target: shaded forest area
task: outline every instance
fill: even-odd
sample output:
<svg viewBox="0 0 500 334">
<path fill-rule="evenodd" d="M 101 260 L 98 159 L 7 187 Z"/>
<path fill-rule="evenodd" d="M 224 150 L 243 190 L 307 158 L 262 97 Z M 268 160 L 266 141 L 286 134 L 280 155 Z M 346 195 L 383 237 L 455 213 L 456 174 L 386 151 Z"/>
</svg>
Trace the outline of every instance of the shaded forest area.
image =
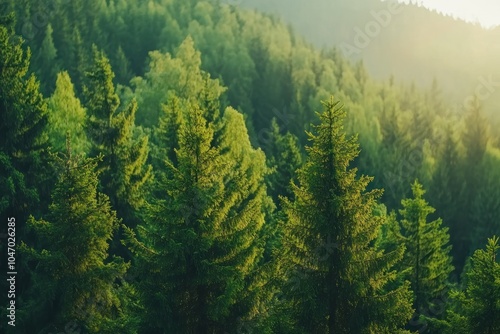
<svg viewBox="0 0 500 334">
<path fill-rule="evenodd" d="M 142 0 L 36 1 L 0 0 L 0 169 L 0 213 L 3 221 L 15 216 L 17 249 L 16 328 L 7 324 L 8 307 L 2 307 L 1 332 L 10 333 L 430 333 L 498 333 L 500 329 L 500 265 L 497 259 L 500 231 L 500 130 L 475 97 L 460 111 L 444 97 L 436 80 L 428 89 L 370 78 L 362 62 L 350 62 L 338 48 L 316 49 L 277 18 L 215 1 Z M 2 239 L 1 271 L 5 273 L 6 244 Z M 8 291 L 7 281 L 1 280 L 2 291 Z"/>
</svg>

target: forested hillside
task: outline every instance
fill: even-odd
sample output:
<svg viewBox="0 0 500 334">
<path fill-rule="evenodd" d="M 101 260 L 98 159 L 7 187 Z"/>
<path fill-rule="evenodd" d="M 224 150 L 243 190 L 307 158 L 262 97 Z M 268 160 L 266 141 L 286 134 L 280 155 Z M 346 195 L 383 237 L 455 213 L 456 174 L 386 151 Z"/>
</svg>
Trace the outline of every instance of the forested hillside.
<svg viewBox="0 0 500 334">
<path fill-rule="evenodd" d="M 500 333 L 500 265 L 497 259 L 500 230 L 500 129 L 491 113 L 485 113 L 481 98 L 472 96 L 458 111 L 436 80 L 426 89 L 392 79 L 375 80 L 361 62 L 349 60 L 339 45 L 319 50 L 276 17 L 216 1 L 145 0 L 29 1 L 0 0 L 0 160 L 0 207 L 2 235 L 10 236 L 15 230 L 15 246 L 3 237 L 0 267 L 2 273 L 15 272 L 15 298 L 5 298 L 13 282 L 3 279 L 1 333 L 414 333 Z"/>
<path fill-rule="evenodd" d="M 379 79 L 384 79 L 392 75 L 399 81 L 407 83 L 415 82 L 419 87 L 428 87 L 436 77 L 444 93 L 454 107 L 461 109 L 466 99 L 477 89 L 482 97 L 486 113 L 498 117 L 498 106 L 500 102 L 500 70 L 499 66 L 500 52 L 500 27 L 485 29 L 478 24 L 469 23 L 428 9 L 421 5 L 416 5 L 420 1 L 410 0 L 396 5 L 396 0 L 387 0 L 383 2 L 379 0 L 293 0 L 255 0 L 249 1 L 241 0 L 236 2 L 245 8 L 255 8 L 281 17 L 301 34 L 318 47 L 337 47 L 351 60 L 363 60 L 370 74 Z M 498 12 L 498 8 L 490 8 L 494 12 Z"/>
</svg>

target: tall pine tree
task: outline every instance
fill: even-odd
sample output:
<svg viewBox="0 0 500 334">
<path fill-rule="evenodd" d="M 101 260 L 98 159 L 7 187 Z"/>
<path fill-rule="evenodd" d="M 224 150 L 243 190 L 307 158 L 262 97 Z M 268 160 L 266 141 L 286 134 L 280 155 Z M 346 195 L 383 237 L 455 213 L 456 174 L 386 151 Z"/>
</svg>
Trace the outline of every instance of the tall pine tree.
<svg viewBox="0 0 500 334">
<path fill-rule="evenodd" d="M 104 158 L 100 166 L 102 172 L 101 181 L 103 192 L 110 196 L 111 202 L 121 218 L 125 218 L 125 223 L 133 225 L 131 221 L 135 221 L 134 210 L 138 208 L 143 204 L 144 188 L 151 176 L 151 166 L 146 164 L 148 156 L 148 137 L 135 127 L 135 116 L 137 109 L 137 103 L 133 99 L 124 110 L 119 110 L 120 102 L 113 83 L 114 74 L 106 56 L 94 46 L 93 51 L 93 62 L 87 74 L 87 84 L 84 88 L 84 92 L 87 99 L 86 103 L 88 115 L 88 121 L 86 127 L 88 137 L 91 142 L 91 156 L 103 154 Z"/>
<path fill-rule="evenodd" d="M 52 196 L 52 200 L 46 220 L 30 217 L 28 225 L 38 239 L 33 248 L 23 243 L 20 249 L 27 259 L 32 273 L 31 287 L 23 301 L 24 306 L 20 312 L 20 323 L 21 331 L 34 333 L 51 331 L 58 332 L 67 329 L 69 325 L 89 333 L 99 333 L 134 332 L 133 318 L 127 312 L 129 306 L 124 304 L 124 298 L 131 290 L 125 282 L 118 283 L 129 266 L 120 258 L 108 256 L 109 243 L 120 222 L 111 208 L 108 196 L 97 191 L 98 183 L 98 176 L 96 171 L 97 159 L 88 159 L 72 155 L 68 140 L 68 149 L 65 155 L 56 159 L 57 168 L 60 174 Z"/>
<path fill-rule="evenodd" d="M 324 104 L 326 110 L 319 115 L 321 123 L 315 127 L 315 134 L 308 134 L 313 146 L 307 147 L 308 157 L 304 166 L 299 171 L 299 185 L 294 186 L 295 201 L 284 200 L 284 209 L 287 216 L 284 241 L 284 260 L 288 265 L 291 287 L 284 292 L 293 300 L 298 319 L 298 324 L 305 332 L 342 333 L 404 332 L 402 328 L 412 315 L 411 296 L 408 283 L 390 290 L 387 285 L 396 278 L 396 273 L 390 269 L 403 257 L 403 246 L 389 253 L 378 251 L 373 244 L 383 220 L 373 213 L 381 194 L 379 190 L 365 191 L 372 178 L 366 176 L 356 177 L 357 170 L 348 166 L 359 153 L 356 137 L 347 138 L 343 128 L 344 112 L 341 105 L 332 99 Z"/>
<path fill-rule="evenodd" d="M 296 179 L 296 171 L 302 164 L 302 153 L 299 146 L 297 137 L 289 132 L 282 134 L 275 118 L 271 122 L 271 128 L 267 142 L 264 148 L 268 157 L 268 165 L 275 170 L 267 177 L 268 187 L 275 203 L 279 201 L 279 196 L 284 196 L 288 198 L 293 198 L 293 193 L 291 187 L 291 181 Z"/>
<path fill-rule="evenodd" d="M 57 72 L 58 72 L 58 63 L 56 62 L 57 54 L 57 50 L 54 44 L 53 37 L 53 29 L 50 23 L 46 26 L 45 36 L 35 59 L 35 64 L 38 71 L 37 73 L 39 78 L 43 84 L 42 86 L 44 89 L 43 93 L 46 95 L 50 94 L 53 90 Z"/>
<path fill-rule="evenodd" d="M 414 305 L 418 313 L 425 314 L 433 305 L 433 301 L 443 297 L 447 291 L 447 287 L 449 276 L 453 269 L 451 262 L 449 239 L 448 228 L 442 226 L 442 222 L 440 218 L 430 222 L 427 221 L 427 216 L 435 211 L 426 201 L 423 197 L 425 192 L 421 184 L 416 180 L 412 186 L 413 198 L 405 199 L 401 202 L 403 207 L 400 211 L 402 218 L 401 223 L 401 241 L 406 246 L 406 250 L 401 270 L 409 268 L 407 277 L 411 282 L 415 297 Z"/>
<path fill-rule="evenodd" d="M 466 334 L 471 333 L 494 334 L 500 332 L 500 264 L 497 257 L 500 246 L 498 237 L 493 237 L 487 241 L 486 249 L 476 250 L 470 259 L 470 263 L 466 266 L 464 278 L 465 282 L 463 289 L 452 291 L 451 295 L 452 299 L 451 306 L 447 313 L 446 322 L 442 332 L 446 334 Z"/>
<path fill-rule="evenodd" d="M 0 131 L 2 135 L 0 139 L 1 179 L 0 212 L 2 216 L 15 216 L 18 221 L 24 221 L 26 217 L 26 210 L 34 212 L 42 207 L 39 202 L 39 191 L 45 180 L 46 167 L 44 153 L 48 143 L 43 135 L 47 121 L 47 104 L 39 90 L 39 83 L 34 75 L 28 73 L 31 53 L 23 50 L 23 40 L 14 34 L 12 25 L 14 21 L 13 15 L 7 18 L 0 17 L 0 22 L 11 22 L 9 26 L 0 25 Z"/>
<path fill-rule="evenodd" d="M 462 164 L 462 168 L 464 171 L 465 184 L 463 206 L 458 224 L 459 237 L 456 243 L 458 249 L 456 253 L 458 258 L 457 261 L 461 269 L 467 256 L 471 254 L 471 236 L 474 232 L 474 225 L 469 222 L 474 219 L 473 215 L 474 205 L 479 194 L 479 190 L 486 186 L 483 167 L 483 159 L 486 153 L 488 144 L 490 140 L 488 120 L 485 118 L 479 98 L 475 96 L 467 111 L 465 118 L 465 128 L 462 137 L 462 142 L 465 148 L 465 158 Z"/>
<path fill-rule="evenodd" d="M 75 95 L 74 87 L 68 73 L 65 71 L 57 74 L 56 87 L 54 94 L 50 97 L 48 105 L 49 107 L 49 125 L 47 130 L 50 143 L 54 150 L 61 152 L 65 151 L 66 141 L 66 132 L 70 133 L 72 148 L 75 153 L 88 153 L 90 148 L 90 144 L 87 138 L 85 130 L 86 115 L 86 111 L 81 104 L 80 100 Z"/>
<path fill-rule="evenodd" d="M 463 229 L 460 225 L 463 220 L 464 208 L 465 185 L 462 164 L 463 159 L 460 153 L 457 140 L 455 139 L 456 134 L 451 126 L 455 123 L 450 123 L 444 130 L 444 138 L 439 151 L 436 167 L 430 187 L 429 192 L 429 197 L 436 209 L 436 215 L 442 218 L 445 225 L 449 228 L 451 244 L 455 246 L 452 250 L 453 260 L 457 273 L 460 273 L 463 263 L 459 258 L 462 251 Z"/>
<path fill-rule="evenodd" d="M 263 322 L 262 316 L 266 314 L 265 301 L 271 299 L 272 291 L 266 288 L 266 277 L 269 273 L 269 265 L 260 270 L 264 248 L 263 226 L 272 201 L 267 197 L 264 179 L 266 169 L 264 153 L 251 147 L 242 115 L 231 109 L 226 110 L 220 135 L 220 145 L 214 145 L 214 124 L 206 121 L 210 113 L 195 104 L 183 112 L 183 120 L 178 129 L 178 147 L 175 151 L 176 164 L 165 157 L 164 172 L 160 172 L 151 200 L 145 211 L 145 224 L 138 227 L 137 238 L 132 230 L 128 229 L 128 243 L 137 256 L 139 275 L 139 288 L 149 311 L 145 316 L 145 331 L 152 332 L 185 333 L 216 333 L 233 332 L 247 322 L 256 323 Z M 165 147 L 169 147 L 170 143 L 164 142 Z"/>
</svg>

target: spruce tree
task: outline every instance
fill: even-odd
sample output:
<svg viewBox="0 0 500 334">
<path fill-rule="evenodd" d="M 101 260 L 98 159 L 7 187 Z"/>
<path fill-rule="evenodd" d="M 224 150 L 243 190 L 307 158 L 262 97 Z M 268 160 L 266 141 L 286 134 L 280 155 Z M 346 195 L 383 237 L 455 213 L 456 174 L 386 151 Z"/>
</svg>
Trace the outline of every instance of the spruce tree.
<svg viewBox="0 0 500 334">
<path fill-rule="evenodd" d="M 269 189 L 274 201 L 279 205 L 279 196 L 284 196 L 288 198 L 292 198 L 293 194 L 291 186 L 291 181 L 296 179 L 296 171 L 302 164 L 302 153 L 300 150 L 297 137 L 289 132 L 282 134 L 275 118 L 271 122 L 271 128 L 267 142 L 264 146 L 264 148 L 268 156 L 268 163 L 269 167 L 275 169 L 267 178 Z"/>
<path fill-rule="evenodd" d="M 49 99 L 48 107 L 49 111 L 49 125 L 47 130 L 50 143 L 54 151 L 64 152 L 66 145 L 66 133 L 70 133 L 71 142 L 73 143 L 72 148 L 75 153 L 88 153 L 90 148 L 90 143 L 87 138 L 85 130 L 86 115 L 86 111 L 81 104 L 79 99 L 75 95 L 74 87 L 68 73 L 65 71 L 57 74 L 56 88 L 53 95 Z"/>
<path fill-rule="evenodd" d="M 478 190 L 471 206 L 471 213 L 469 222 L 474 226 L 473 232 L 471 233 L 470 254 L 474 253 L 474 251 L 482 247 L 489 237 L 493 235 L 500 235 L 500 221 L 498 218 L 500 214 L 500 155 L 495 155 L 493 150 L 486 154 L 480 167 L 483 171 L 481 177 L 483 186 Z"/>
<path fill-rule="evenodd" d="M 144 188 L 151 176 L 151 167 L 146 164 L 148 156 L 148 137 L 135 127 L 135 117 L 137 109 L 137 103 L 133 99 L 124 110 L 119 110 L 120 102 L 113 83 L 114 74 L 106 56 L 94 46 L 93 51 L 93 63 L 87 74 L 87 84 L 84 88 L 84 92 L 87 99 L 86 105 L 88 114 L 88 120 L 86 126 L 87 135 L 91 143 L 91 155 L 104 154 L 104 159 L 99 165 L 102 172 L 101 181 L 103 192 L 110 196 L 113 207 L 117 209 L 119 216 L 125 219 L 129 225 L 134 218 L 133 210 L 139 208 L 143 203 Z"/>
<path fill-rule="evenodd" d="M 356 137 L 347 137 L 343 128 L 345 114 L 341 105 L 332 99 L 324 104 L 325 110 L 320 116 L 320 124 L 314 127 L 315 133 L 308 133 L 313 145 L 306 148 L 308 155 L 305 164 L 298 172 L 299 184 L 294 186 L 295 201 L 284 200 L 283 204 L 286 215 L 283 260 L 288 268 L 289 283 L 284 293 L 292 300 L 298 321 L 298 326 L 308 333 L 403 333 L 402 328 L 412 315 L 411 296 L 408 283 L 389 290 L 388 284 L 396 278 L 396 273 L 390 269 L 403 257 L 404 247 L 400 246 L 395 251 L 385 253 L 376 249 L 373 244 L 384 219 L 373 214 L 381 190 L 365 191 L 372 178 L 366 176 L 356 177 L 357 170 L 349 166 L 359 153 Z"/>
<path fill-rule="evenodd" d="M 457 230 L 460 232 L 458 240 L 455 244 L 459 247 L 457 254 L 459 264 L 461 268 L 467 256 L 471 254 L 471 236 L 474 232 L 474 225 L 469 223 L 473 218 L 474 203 L 477 201 L 479 190 L 486 186 L 483 167 L 483 158 L 485 157 L 488 145 L 490 140 L 488 120 L 485 118 L 479 98 L 475 96 L 465 115 L 465 128 L 462 137 L 462 142 L 465 148 L 465 156 L 461 168 L 465 171 L 464 176 L 465 184 L 463 204 Z M 486 241 L 482 239 L 481 244 Z"/>
<path fill-rule="evenodd" d="M 464 261 L 459 259 L 465 245 L 461 242 L 463 239 L 463 231 L 464 227 L 459 224 L 462 222 L 469 223 L 461 218 L 465 214 L 464 207 L 465 186 L 462 159 L 459 149 L 458 143 L 455 137 L 456 135 L 451 127 L 451 123 L 445 129 L 444 139 L 439 150 L 437 162 L 432 181 L 429 190 L 429 197 L 436 209 L 436 215 L 442 218 L 445 225 L 449 228 L 451 244 L 455 246 L 452 248 L 453 262 L 457 272 L 460 273 Z"/>
<path fill-rule="evenodd" d="M 425 192 L 421 184 L 415 181 L 412 186 L 413 197 L 401 201 L 403 207 L 400 211 L 402 218 L 401 223 L 401 242 L 407 247 L 401 267 L 402 271 L 409 268 L 408 278 L 411 282 L 415 297 L 414 305 L 416 310 L 421 314 L 428 313 L 429 308 L 433 306 L 433 301 L 444 296 L 447 289 L 449 276 L 453 269 L 451 261 L 449 239 L 448 228 L 442 226 L 442 220 L 439 218 L 429 223 L 427 217 L 435 211 L 426 201 L 423 197 Z"/>
<path fill-rule="evenodd" d="M 53 29 L 50 23 L 46 26 L 45 36 L 35 59 L 35 63 L 37 70 L 38 77 L 42 81 L 44 90 L 43 93 L 47 95 L 53 91 L 54 84 L 58 70 L 58 63 L 56 62 L 57 54 L 57 50 L 54 44 L 53 37 Z"/>
<path fill-rule="evenodd" d="M 130 62 L 124 52 L 121 46 L 119 46 L 116 52 L 115 57 L 115 66 L 117 74 L 117 79 L 118 83 L 125 85 L 127 85 L 132 77 L 134 76 L 130 67 Z"/>
<path fill-rule="evenodd" d="M 0 212 L 3 217 L 14 216 L 20 221 L 26 221 L 26 211 L 40 210 L 43 206 L 39 201 L 39 192 L 46 190 L 47 168 L 45 153 L 47 142 L 43 135 L 47 121 L 47 104 L 39 90 L 39 83 L 34 75 L 28 73 L 31 55 L 30 50 L 24 51 L 22 39 L 14 34 L 13 30 L 14 16 L 0 17 L 0 22 L 4 22 L 9 25 L 0 25 L 0 134 L 0 157 L 2 164 L 0 177 L 2 192 L 0 196 Z"/>
<path fill-rule="evenodd" d="M 108 256 L 109 243 L 119 224 L 119 220 L 110 205 L 109 198 L 98 191 L 97 159 L 88 159 L 78 155 L 72 155 L 68 140 L 68 148 L 65 155 L 57 157 L 55 162 L 59 173 L 58 181 L 54 189 L 48 215 L 41 219 L 29 218 L 28 225 L 38 240 L 30 246 L 24 243 L 19 247 L 25 257 L 32 276 L 32 284 L 23 302 L 24 306 L 20 312 L 22 331 L 34 333 L 43 332 L 59 332 L 67 329 L 68 324 L 87 333 L 99 333 L 134 332 L 133 319 L 127 313 L 128 306 L 123 303 L 126 290 L 132 291 L 125 282 L 118 283 L 126 272 L 128 265 L 120 258 Z"/>
<path fill-rule="evenodd" d="M 158 126 L 154 129 L 152 141 L 152 153 L 153 167 L 157 170 L 163 169 L 164 163 L 164 159 L 167 158 L 176 165 L 177 161 L 175 151 L 179 146 L 179 128 L 183 118 L 182 114 L 183 102 L 179 97 L 172 93 L 167 99 L 166 103 L 162 105 L 162 115 L 159 119 Z"/>
<path fill-rule="evenodd" d="M 201 69 L 201 53 L 195 49 L 193 41 L 191 37 L 187 37 L 177 49 L 175 53 L 175 57 L 168 53 L 163 54 L 158 51 L 154 51 L 149 53 L 150 60 L 148 70 L 143 77 L 137 77 L 132 79 L 131 83 L 134 88 L 139 103 L 140 109 L 138 117 L 138 123 L 145 126 L 151 127 L 156 126 L 161 115 L 162 108 L 162 104 L 166 103 L 169 96 L 168 92 L 176 93 L 174 94 L 180 98 L 201 104 L 213 102 L 219 104 L 219 96 L 227 89 L 221 86 L 218 79 L 210 79 L 207 73 Z M 206 99 L 205 94 L 209 94 L 213 99 Z"/>
<path fill-rule="evenodd" d="M 261 317 L 266 314 L 265 301 L 270 299 L 272 292 L 265 288 L 268 269 L 259 269 L 264 249 L 263 227 L 266 213 L 272 204 L 267 196 L 263 178 L 266 170 L 264 153 L 251 147 L 242 115 L 230 108 L 225 112 L 219 145 L 213 145 L 214 125 L 207 121 L 207 112 L 195 104 L 183 112 L 183 120 L 178 129 L 178 147 L 175 151 L 176 164 L 165 157 L 164 172 L 159 172 L 156 185 L 144 214 L 145 224 L 138 226 L 137 235 L 129 228 L 127 241 L 137 258 L 139 277 L 139 288 L 148 312 L 145 316 L 145 331 L 176 333 L 216 333 L 233 332 L 247 322 L 258 323 L 263 322 Z"/>
<path fill-rule="evenodd" d="M 67 43 L 66 47 L 61 49 L 61 53 L 63 51 L 66 53 L 60 58 L 65 62 L 66 66 L 75 86 L 75 90 L 79 93 L 77 96 L 81 96 L 81 94 L 85 80 L 85 70 L 89 65 L 89 60 L 91 60 L 91 54 L 90 54 L 78 27 L 68 23 L 68 29 L 72 28 L 71 32 L 66 37 Z"/>
<path fill-rule="evenodd" d="M 500 332 L 500 264 L 497 258 L 500 247 L 498 237 L 493 237 L 487 240 L 486 248 L 475 251 L 470 259 L 470 263 L 465 268 L 464 279 L 465 283 L 462 290 L 455 290 L 450 293 L 451 297 L 450 308 L 447 313 L 447 322 L 443 328 L 443 333 L 450 334 L 462 333 L 467 334 L 471 333 L 494 334 Z"/>
</svg>

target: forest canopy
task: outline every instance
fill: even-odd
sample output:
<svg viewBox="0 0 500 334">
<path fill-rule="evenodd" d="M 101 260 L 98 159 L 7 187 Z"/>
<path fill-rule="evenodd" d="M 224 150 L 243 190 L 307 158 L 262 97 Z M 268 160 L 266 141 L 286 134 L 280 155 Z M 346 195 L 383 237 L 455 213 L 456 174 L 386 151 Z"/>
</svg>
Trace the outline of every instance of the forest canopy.
<svg viewBox="0 0 500 334">
<path fill-rule="evenodd" d="M 374 78 L 361 60 L 352 60 L 339 45 L 319 49 L 275 16 L 217 1 L 144 0 L 32 1 L 0 0 L 0 211 L 3 222 L 0 232 L 8 236 L 10 217 L 15 218 L 16 247 L 1 239 L 2 254 L 16 254 L 15 328 L 8 318 L 11 300 L 3 299 L 1 333 L 416 333 L 500 333 L 500 265 L 498 259 L 500 228 L 500 127 L 491 111 L 500 105 L 484 100 L 468 91 L 469 101 L 458 109 L 437 79 L 427 86 L 406 83 L 402 80 Z M 1 288 L 7 294 L 11 283 L 2 279 Z M 9 272 L 5 256 L 0 264 L 3 273 Z"/>
</svg>

